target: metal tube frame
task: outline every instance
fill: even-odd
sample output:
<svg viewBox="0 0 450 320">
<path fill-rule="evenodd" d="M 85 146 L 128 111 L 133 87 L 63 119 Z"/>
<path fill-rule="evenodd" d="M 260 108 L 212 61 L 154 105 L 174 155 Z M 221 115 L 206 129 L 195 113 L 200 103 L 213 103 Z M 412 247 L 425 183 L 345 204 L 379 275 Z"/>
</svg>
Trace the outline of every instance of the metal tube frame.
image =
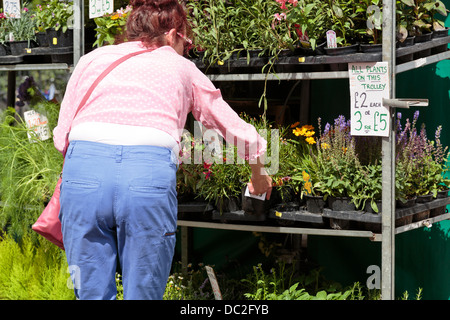
<svg viewBox="0 0 450 320">
<path fill-rule="evenodd" d="M 383 300 L 393 300 L 395 296 L 395 154 L 395 128 L 394 124 L 395 112 L 395 108 L 390 107 L 390 114 L 391 124 L 389 137 L 382 139 L 382 219 L 381 272 L 381 296 Z M 388 62 L 388 67 L 390 86 L 389 99 L 395 99 L 395 74 L 396 68 L 395 64 L 396 58 L 395 54 L 396 38 L 396 4 L 394 0 L 383 0 L 383 16 L 382 53 L 382 60 Z"/>
</svg>

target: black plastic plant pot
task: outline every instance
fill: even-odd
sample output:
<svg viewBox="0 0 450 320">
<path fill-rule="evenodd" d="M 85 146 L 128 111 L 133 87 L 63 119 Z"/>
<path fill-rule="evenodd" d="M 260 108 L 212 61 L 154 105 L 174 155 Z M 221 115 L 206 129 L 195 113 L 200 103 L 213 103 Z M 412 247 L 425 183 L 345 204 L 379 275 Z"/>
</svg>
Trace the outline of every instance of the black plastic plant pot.
<svg viewBox="0 0 450 320">
<path fill-rule="evenodd" d="M 399 208 L 409 208 L 413 207 L 416 203 L 416 197 L 411 197 L 413 198 L 406 199 L 406 201 L 396 200 L 396 207 Z"/>
<path fill-rule="evenodd" d="M 0 56 L 5 56 L 9 54 L 10 54 L 9 49 L 6 45 L 2 44 L 0 44 Z"/>
<path fill-rule="evenodd" d="M 33 47 L 33 41 L 23 40 L 21 41 L 10 41 L 9 44 L 11 52 L 11 55 L 17 56 L 25 54 L 25 49 Z"/>
<path fill-rule="evenodd" d="M 39 32 L 37 33 L 36 34 L 36 41 L 39 47 L 47 47 L 49 46 L 49 42 L 48 37 L 46 32 Z"/>
<path fill-rule="evenodd" d="M 357 52 L 359 48 L 359 44 L 354 44 L 352 45 L 334 48 L 330 48 L 326 47 L 324 49 L 327 55 L 342 55 L 355 53 Z"/>
<path fill-rule="evenodd" d="M 323 198 L 323 196 L 319 196 L 305 195 L 306 201 L 306 208 L 308 212 L 313 213 L 319 214 L 322 213 L 326 203 Z"/>
<path fill-rule="evenodd" d="M 416 203 L 426 203 L 432 201 L 433 197 L 433 196 L 431 193 L 426 195 L 421 195 L 417 196 L 416 201 Z"/>
<path fill-rule="evenodd" d="M 416 35 L 414 41 L 416 43 L 421 43 L 425 42 L 430 41 L 432 37 L 432 33 L 430 32 L 428 33 L 424 33 L 420 35 Z"/>
<path fill-rule="evenodd" d="M 437 38 L 445 37 L 449 35 L 449 31 L 450 29 L 448 28 L 444 28 L 446 29 L 438 30 L 433 31 L 432 35 L 432 39 Z"/>
<path fill-rule="evenodd" d="M 270 200 L 261 200 L 250 197 L 245 196 L 245 191 L 246 187 L 243 187 L 242 190 L 242 202 L 241 200 L 242 209 L 246 214 L 257 215 L 261 216 L 267 214 L 270 208 L 272 201 Z M 272 196 L 271 194 L 271 198 L 272 200 Z"/>
<path fill-rule="evenodd" d="M 381 213 L 382 205 L 382 204 L 381 200 L 376 200 L 375 203 L 378 209 L 378 212 L 375 212 L 372 207 L 371 202 L 372 201 L 366 201 L 364 208 L 364 211 L 368 213 L 372 213 L 379 214 Z"/>
<path fill-rule="evenodd" d="M 57 30 L 53 29 L 47 29 L 46 31 L 48 39 L 48 46 L 51 47 L 72 47 L 73 45 L 73 29 L 68 29 L 64 33 L 61 28 Z"/>
<path fill-rule="evenodd" d="M 336 211 L 355 211 L 356 207 L 354 203 L 352 202 L 350 197 L 328 197 L 328 206 L 331 210 Z"/>
<path fill-rule="evenodd" d="M 374 53 L 381 52 L 382 50 L 382 44 L 360 44 L 360 51 L 363 53 Z"/>
<path fill-rule="evenodd" d="M 412 46 L 414 44 L 415 40 L 415 36 L 409 36 L 411 37 L 407 37 L 402 43 L 401 41 L 397 41 L 396 45 L 397 47 L 398 48 Z"/>
</svg>

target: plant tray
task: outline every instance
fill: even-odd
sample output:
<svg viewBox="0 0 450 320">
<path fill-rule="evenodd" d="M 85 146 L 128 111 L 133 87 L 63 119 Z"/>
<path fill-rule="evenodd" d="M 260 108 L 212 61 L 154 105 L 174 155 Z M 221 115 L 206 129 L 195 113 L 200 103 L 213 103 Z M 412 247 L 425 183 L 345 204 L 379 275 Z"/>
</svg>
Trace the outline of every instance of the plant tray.
<svg viewBox="0 0 450 320">
<path fill-rule="evenodd" d="M 230 212 L 224 212 L 220 213 L 218 210 L 214 210 L 212 215 L 212 219 L 215 220 L 219 220 L 223 222 L 234 221 L 262 222 L 266 220 L 266 215 L 262 214 L 264 215 L 249 214 L 242 210 Z"/>
<path fill-rule="evenodd" d="M 198 202 L 187 202 L 189 203 L 184 203 L 178 204 L 178 212 L 181 213 L 191 213 L 206 212 L 211 211 L 215 208 L 210 204 L 208 203 Z"/>
<path fill-rule="evenodd" d="M 51 62 L 52 57 L 61 55 L 67 56 L 71 56 L 73 53 L 73 47 L 59 47 L 55 48 L 45 47 L 33 47 L 35 48 L 24 49 L 23 54 L 19 55 L 10 55 L 0 56 L 0 64 L 9 64 L 32 63 L 46 63 Z"/>
<path fill-rule="evenodd" d="M 215 208 L 211 204 L 204 202 L 197 202 L 193 201 L 195 202 L 181 203 L 178 204 L 178 214 L 177 212 L 178 219 L 184 220 L 199 221 L 211 221 L 212 210 Z"/>
<path fill-rule="evenodd" d="M 299 207 L 299 210 L 289 211 L 284 211 L 272 209 L 269 212 L 269 217 L 275 220 L 280 221 L 285 221 L 285 220 L 289 221 L 300 222 L 313 223 L 322 224 L 324 221 L 322 214 L 311 213 Z"/>
<path fill-rule="evenodd" d="M 381 223 L 382 219 L 382 213 L 378 214 L 362 212 L 363 211 L 335 211 L 325 208 L 323 213 L 323 217 L 328 218 L 354 221 L 372 223 Z M 417 203 L 413 206 L 409 208 L 399 208 L 395 210 L 395 214 L 396 220 L 406 217 L 414 215 L 426 211 L 445 206 L 450 204 L 450 197 L 445 198 L 433 200 L 429 202 L 425 203 Z"/>
<path fill-rule="evenodd" d="M 382 51 L 376 52 L 358 52 L 349 54 L 337 55 L 315 55 L 307 56 L 294 54 L 279 56 L 274 64 L 278 68 L 284 71 L 295 72 L 328 71 L 345 71 L 348 67 L 348 63 L 353 62 L 375 62 L 382 61 Z M 222 65 L 217 64 L 209 66 L 200 59 L 196 58 L 192 59 L 199 69 L 203 70 L 206 74 L 212 74 L 254 72 L 260 72 L 262 67 L 266 65 L 269 61 L 269 57 L 253 57 L 248 60 L 244 53 L 240 58 L 231 58 Z M 410 46 L 400 47 L 396 49 L 397 64 L 399 64 L 410 61 L 420 53 L 424 53 L 421 58 L 435 53 L 434 49 L 445 47 L 442 50 L 448 50 L 445 46 L 450 42 L 450 36 L 444 36 L 420 43 L 416 43 Z"/>
</svg>

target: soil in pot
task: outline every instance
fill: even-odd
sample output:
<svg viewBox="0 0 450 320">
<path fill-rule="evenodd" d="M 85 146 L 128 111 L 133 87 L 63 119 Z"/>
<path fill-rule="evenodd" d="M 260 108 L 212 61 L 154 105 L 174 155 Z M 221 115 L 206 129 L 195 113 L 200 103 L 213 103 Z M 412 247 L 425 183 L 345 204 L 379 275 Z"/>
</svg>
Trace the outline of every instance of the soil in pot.
<svg viewBox="0 0 450 320">
<path fill-rule="evenodd" d="M 319 196 L 305 195 L 306 203 L 306 208 L 308 212 L 313 213 L 319 214 L 322 213 L 326 203 L 322 196 Z"/>
</svg>

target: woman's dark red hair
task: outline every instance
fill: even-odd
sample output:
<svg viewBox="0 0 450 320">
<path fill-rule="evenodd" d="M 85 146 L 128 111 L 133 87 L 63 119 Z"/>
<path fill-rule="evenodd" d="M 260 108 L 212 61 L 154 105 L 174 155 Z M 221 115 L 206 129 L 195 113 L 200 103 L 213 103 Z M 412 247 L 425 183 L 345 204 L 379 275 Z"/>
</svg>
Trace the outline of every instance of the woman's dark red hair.
<svg viewBox="0 0 450 320">
<path fill-rule="evenodd" d="M 174 28 L 178 32 L 185 33 L 189 32 L 185 8 L 178 0 L 131 0 L 130 3 L 133 8 L 127 20 L 126 31 L 126 37 L 128 41 L 142 41 L 148 47 L 153 45 L 160 46 L 164 44 L 163 35 L 167 32 Z"/>
</svg>

